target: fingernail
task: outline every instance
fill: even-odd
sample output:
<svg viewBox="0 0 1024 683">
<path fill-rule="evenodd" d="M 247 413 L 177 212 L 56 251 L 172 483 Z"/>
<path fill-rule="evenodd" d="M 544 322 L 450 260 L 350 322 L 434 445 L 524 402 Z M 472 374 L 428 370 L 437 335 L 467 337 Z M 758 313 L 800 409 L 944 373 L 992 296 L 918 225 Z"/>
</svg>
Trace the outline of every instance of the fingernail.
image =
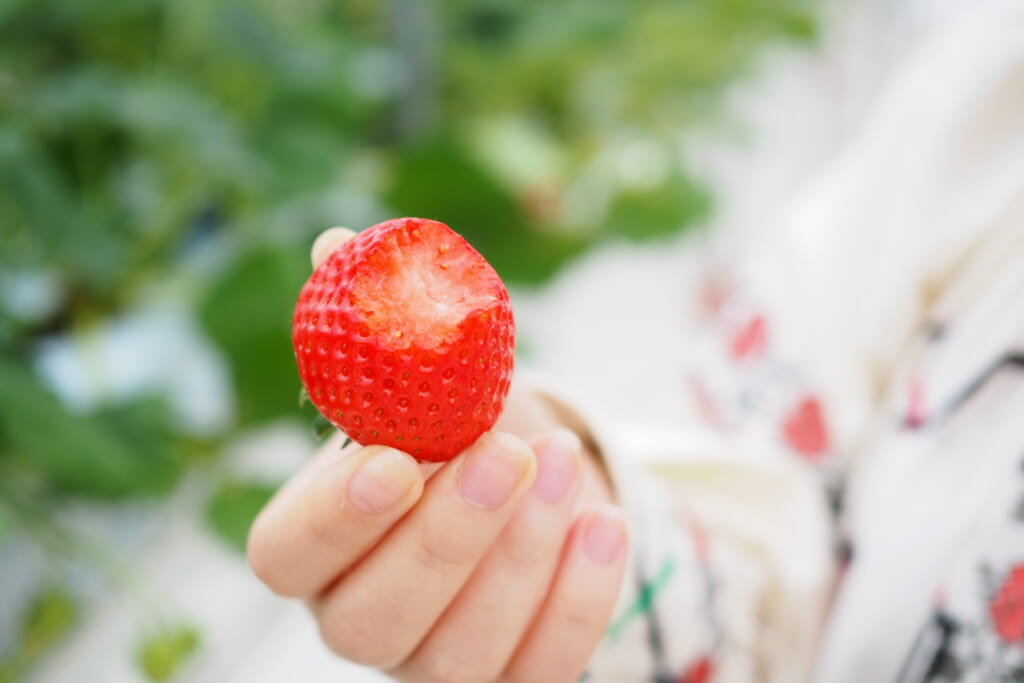
<svg viewBox="0 0 1024 683">
<path fill-rule="evenodd" d="M 551 503 L 561 502 L 565 498 L 576 479 L 579 467 L 578 454 L 581 448 L 580 440 L 575 433 L 567 429 L 558 429 L 538 443 L 535 449 L 538 465 L 537 477 L 532 487 L 531 491 L 540 498 Z"/>
<path fill-rule="evenodd" d="M 458 484 L 461 494 L 467 502 L 484 509 L 495 509 L 501 507 L 511 496 L 519 483 L 526 474 L 530 465 L 530 451 L 517 439 L 506 434 L 492 433 L 483 436 L 473 447 L 471 452 L 461 466 L 458 475 Z"/>
<path fill-rule="evenodd" d="M 626 531 L 624 523 L 617 514 L 610 512 L 601 512 L 594 515 L 589 521 L 584 531 L 583 545 L 585 553 L 591 560 L 600 565 L 607 566 L 613 564 L 624 550 L 626 543 Z"/>
<path fill-rule="evenodd" d="M 311 257 L 312 265 L 314 269 L 324 262 L 339 246 L 356 234 L 347 228 L 339 227 L 332 227 L 319 235 L 316 239 L 311 249 Z"/>
<path fill-rule="evenodd" d="M 348 498 L 362 511 L 369 514 L 379 514 L 391 508 L 404 498 L 417 479 L 419 471 L 414 461 L 408 456 L 398 451 L 388 448 L 382 448 L 362 464 L 351 478 L 348 487 Z"/>
</svg>

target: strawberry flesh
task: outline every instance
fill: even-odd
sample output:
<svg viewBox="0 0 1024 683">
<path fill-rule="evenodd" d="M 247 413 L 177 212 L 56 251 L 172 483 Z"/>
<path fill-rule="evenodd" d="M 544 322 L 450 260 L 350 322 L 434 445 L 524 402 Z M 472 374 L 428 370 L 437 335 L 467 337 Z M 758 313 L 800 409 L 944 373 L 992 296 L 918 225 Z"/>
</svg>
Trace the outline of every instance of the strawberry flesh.
<svg viewBox="0 0 1024 683">
<path fill-rule="evenodd" d="M 460 323 L 473 312 L 493 307 L 498 295 L 497 288 L 505 289 L 496 274 L 472 247 L 443 224 L 431 222 L 419 222 L 410 229 L 391 231 L 385 239 L 370 244 L 362 255 L 367 267 L 360 268 L 352 282 L 352 304 L 365 316 L 367 325 L 378 339 L 396 349 L 414 347 L 422 349 L 435 348 L 451 341 L 458 333 Z"/>
</svg>

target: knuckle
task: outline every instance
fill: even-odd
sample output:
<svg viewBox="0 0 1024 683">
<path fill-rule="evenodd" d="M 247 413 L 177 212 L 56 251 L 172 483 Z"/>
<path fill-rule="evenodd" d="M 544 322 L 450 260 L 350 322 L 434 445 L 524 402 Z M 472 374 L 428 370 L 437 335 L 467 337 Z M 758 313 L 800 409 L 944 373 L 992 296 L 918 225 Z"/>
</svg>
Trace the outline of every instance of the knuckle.
<svg viewBox="0 0 1024 683">
<path fill-rule="evenodd" d="M 493 670 L 489 670 L 483 662 L 479 661 L 468 651 L 448 648 L 443 652 L 436 652 L 424 657 L 416 663 L 416 673 L 413 679 L 416 683 L 484 683 L 497 680 L 497 667 Z"/>
<path fill-rule="evenodd" d="M 519 534 L 511 534 L 503 537 L 499 541 L 497 550 L 509 565 L 516 570 L 524 572 L 535 572 L 538 567 L 543 567 L 549 564 L 556 551 L 543 542 L 539 542 L 535 538 L 532 543 L 529 538 Z"/>
<path fill-rule="evenodd" d="M 385 670 L 396 667 L 403 659 L 402 653 L 396 650 L 394 644 L 367 629 L 364 625 L 364 620 L 356 619 L 344 614 L 320 616 L 319 626 L 321 639 L 330 650 L 339 656 L 354 663 L 369 667 Z"/>
<path fill-rule="evenodd" d="M 511 669 L 505 672 L 497 679 L 497 683 L 572 683 L 581 680 L 582 670 L 577 676 L 567 675 L 562 675 L 556 663 L 548 662 L 539 667 L 533 666 L 523 669 Z"/>
<path fill-rule="evenodd" d="M 297 597 L 293 588 L 279 570 L 279 558 L 280 554 L 275 547 L 274 537 L 258 519 L 254 524 L 248 537 L 246 551 L 248 563 L 253 574 L 273 592 L 283 597 Z"/>
<path fill-rule="evenodd" d="M 338 551 L 346 550 L 346 543 L 349 537 L 350 527 L 344 523 L 344 509 L 341 505 L 333 506 L 325 505 L 314 496 L 310 496 L 306 501 L 306 508 L 302 514 L 303 524 L 302 531 L 307 539 L 316 546 Z"/>
<path fill-rule="evenodd" d="M 480 555 L 480 551 L 472 541 L 470 536 L 463 534 L 446 533 L 441 530 L 435 531 L 428 530 L 417 540 L 416 555 L 418 563 L 438 572 L 446 572 L 452 569 L 463 568 L 474 565 Z"/>
<path fill-rule="evenodd" d="M 599 614 L 594 611 L 588 603 L 581 601 L 573 601 L 564 605 L 559 611 L 558 620 L 562 625 L 563 630 L 567 632 L 571 637 L 583 639 L 599 637 L 604 625 Z"/>
<path fill-rule="evenodd" d="M 342 538 L 340 532 L 340 525 L 330 523 L 332 519 L 322 514 L 310 514 L 305 517 L 302 532 L 315 546 L 331 549 L 340 549 Z"/>
</svg>

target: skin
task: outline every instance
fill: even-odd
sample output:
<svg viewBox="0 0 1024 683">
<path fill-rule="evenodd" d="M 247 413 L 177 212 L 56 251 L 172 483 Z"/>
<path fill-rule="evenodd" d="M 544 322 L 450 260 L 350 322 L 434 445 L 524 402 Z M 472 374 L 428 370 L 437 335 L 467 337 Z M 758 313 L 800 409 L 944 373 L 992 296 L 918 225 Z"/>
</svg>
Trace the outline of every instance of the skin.
<svg viewBox="0 0 1024 683">
<path fill-rule="evenodd" d="M 401 681 L 448 683 L 498 681 L 510 683 L 569 683 L 581 676 L 607 625 L 624 575 L 628 541 L 625 527 L 602 472 L 575 434 L 564 428 L 546 406 L 514 383 L 503 415 L 495 429 L 447 464 L 419 464 L 405 453 L 378 446 L 340 448 L 342 436 L 332 437 L 306 466 L 292 477 L 260 514 L 249 533 L 248 556 L 253 571 L 274 593 L 306 601 L 317 621 L 323 641 L 341 657 L 379 669 Z M 314 268 L 354 233 L 341 227 L 324 232 L 311 248 Z"/>
</svg>

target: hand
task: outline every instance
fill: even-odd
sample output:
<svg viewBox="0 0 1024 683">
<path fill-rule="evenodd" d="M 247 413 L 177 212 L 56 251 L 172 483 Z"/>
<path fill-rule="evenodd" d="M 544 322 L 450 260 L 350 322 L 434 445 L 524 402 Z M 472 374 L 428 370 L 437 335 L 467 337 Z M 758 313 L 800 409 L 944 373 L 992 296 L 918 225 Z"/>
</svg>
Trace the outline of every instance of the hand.
<svg viewBox="0 0 1024 683">
<path fill-rule="evenodd" d="M 347 659 L 379 668 L 402 680 L 447 683 L 493 681 L 535 683 L 576 681 L 600 640 L 617 597 L 626 559 L 626 530 L 595 465 L 585 457 L 579 439 L 568 429 L 551 429 L 553 418 L 521 393 L 512 401 L 505 425 L 525 434 L 547 430 L 527 441 L 507 433 L 491 432 L 444 466 L 421 465 L 402 452 L 379 446 L 339 448 L 340 438 L 335 436 L 307 466 L 284 485 L 255 522 L 249 538 L 249 559 L 255 573 L 276 593 L 306 600 L 319 623 L 323 639 L 330 648 Z M 314 265 L 349 235 L 331 230 L 314 244 Z M 333 235 L 337 240 L 326 249 L 323 242 Z"/>
</svg>

